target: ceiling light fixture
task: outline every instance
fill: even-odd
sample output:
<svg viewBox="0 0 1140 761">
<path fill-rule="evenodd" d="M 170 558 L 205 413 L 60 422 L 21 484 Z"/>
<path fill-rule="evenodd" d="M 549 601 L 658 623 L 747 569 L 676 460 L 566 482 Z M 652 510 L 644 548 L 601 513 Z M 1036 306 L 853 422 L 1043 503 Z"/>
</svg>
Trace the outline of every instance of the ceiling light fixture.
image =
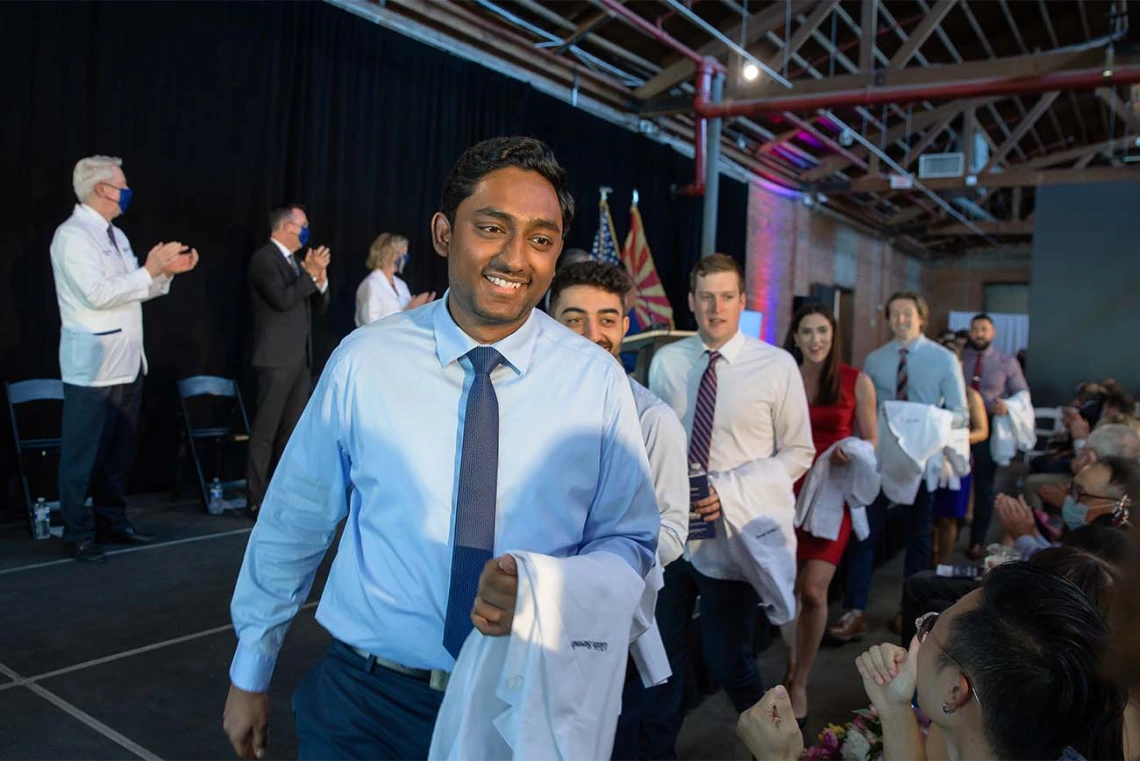
<svg viewBox="0 0 1140 761">
<path fill-rule="evenodd" d="M 751 82 L 756 81 L 760 75 L 760 69 L 755 63 L 749 62 L 744 65 L 742 71 L 742 75 L 745 80 Z"/>
</svg>

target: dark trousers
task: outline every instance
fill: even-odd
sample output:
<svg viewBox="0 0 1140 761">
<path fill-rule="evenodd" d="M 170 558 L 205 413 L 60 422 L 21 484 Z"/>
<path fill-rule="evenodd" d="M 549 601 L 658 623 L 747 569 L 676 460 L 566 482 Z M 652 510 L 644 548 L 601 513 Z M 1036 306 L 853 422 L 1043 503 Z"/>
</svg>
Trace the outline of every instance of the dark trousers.
<svg viewBox="0 0 1140 761">
<path fill-rule="evenodd" d="M 621 700 L 621 712 L 618 719 L 611 757 L 613 761 L 636 761 L 639 757 L 642 734 L 641 730 L 643 713 L 642 706 L 646 689 L 643 685 L 641 675 L 631 658 L 628 662 Z"/>
<path fill-rule="evenodd" d="M 881 493 L 867 511 L 870 534 L 864 541 L 852 543 L 849 549 L 847 587 L 844 605 L 850 609 L 866 610 L 872 579 L 875 560 L 890 501 Z M 933 522 L 933 496 L 923 483 L 919 487 L 913 505 L 901 507 L 904 512 L 906 545 L 906 557 L 904 563 L 904 578 L 920 571 L 929 569 L 932 561 L 931 535 Z"/>
<path fill-rule="evenodd" d="M 66 542 L 86 542 L 94 539 L 96 531 L 112 533 L 124 531 L 129 525 L 126 516 L 126 487 L 133 458 L 134 442 L 142 391 L 143 378 L 141 368 L 138 377 L 130 383 L 101 387 L 93 387 L 64 384 L 64 394 L 59 477 L 60 509 L 65 526 L 63 537 Z M 85 506 L 88 494 L 92 497 L 93 511 Z"/>
<path fill-rule="evenodd" d="M 920 616 L 929 612 L 942 612 L 953 605 L 971 591 L 978 588 L 978 580 L 972 579 L 938 577 L 934 571 L 925 570 L 908 577 L 904 583 L 902 609 L 902 645 L 907 648 L 916 631 L 915 620 Z"/>
<path fill-rule="evenodd" d="M 352 759 L 374 761 L 426 759 L 435 723 L 444 694 L 429 687 L 428 683 L 374 665 L 340 642 L 334 641 L 325 655 L 299 684 L 292 701 L 299 746 L 299 759 L 314 761 L 336 761 Z"/>
<path fill-rule="evenodd" d="M 311 388 L 311 372 L 308 365 L 288 368 L 256 367 L 257 405 L 249 442 L 247 468 L 247 484 L 250 507 L 261 507 L 272 473 L 308 401 Z"/>
<path fill-rule="evenodd" d="M 640 757 L 644 759 L 676 759 L 676 741 L 684 716 L 684 707 L 687 641 L 694 608 L 699 599 L 699 620 L 703 659 L 717 684 L 724 688 L 737 711 L 742 712 L 757 702 L 764 692 L 754 653 L 754 637 L 758 608 L 758 596 L 747 582 L 712 579 L 700 573 L 686 560 L 678 558 L 665 569 L 665 587 L 659 592 L 656 610 L 657 621 L 673 674 L 666 684 L 646 690 L 642 702 L 642 744 Z"/>
<path fill-rule="evenodd" d="M 974 510 L 971 531 L 970 544 L 985 547 L 994 509 L 994 488 L 997 466 L 992 458 L 989 440 L 971 445 L 973 461 L 972 467 L 974 496 Z"/>
</svg>

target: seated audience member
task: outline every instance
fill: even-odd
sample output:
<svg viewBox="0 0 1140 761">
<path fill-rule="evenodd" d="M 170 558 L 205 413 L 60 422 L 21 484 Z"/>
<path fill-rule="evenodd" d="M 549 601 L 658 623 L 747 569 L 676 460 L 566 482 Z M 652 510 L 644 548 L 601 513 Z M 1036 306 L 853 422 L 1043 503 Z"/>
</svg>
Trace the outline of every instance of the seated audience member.
<svg viewBox="0 0 1140 761">
<path fill-rule="evenodd" d="M 1105 424 L 1094 429 L 1081 444 L 1080 454 L 1074 457 L 1070 463 L 1071 474 L 1037 474 L 1026 477 L 1023 491 L 1026 503 L 1036 512 L 1043 510 L 1046 506 L 1059 510 L 1064 501 L 1072 475 L 1088 464 L 1104 457 L 1117 457 L 1140 462 L 1140 435 L 1128 426 L 1117 424 Z"/>
<path fill-rule="evenodd" d="M 1123 691 L 1100 676 L 1099 667 L 1110 645 L 1109 629 L 1103 614 L 1077 585 L 1047 568 L 1030 563 L 1008 563 L 992 570 L 981 585 L 943 612 L 924 615 L 909 651 L 890 643 L 873 647 L 855 661 L 866 691 L 883 723 L 884 759 L 1058 759 L 1086 753 L 1089 758 L 1121 758 L 1121 737 L 1104 731 L 1118 721 L 1124 707 Z M 741 717 L 737 730 L 756 759 L 797 759 L 803 747 L 786 692 L 777 688 Z M 924 738 L 911 703 L 917 691 L 918 705 L 931 721 L 929 734 Z"/>
<path fill-rule="evenodd" d="M 961 479 L 960 489 L 940 488 L 934 494 L 933 510 L 934 524 L 933 561 L 936 565 L 945 562 L 950 556 L 958 540 L 959 524 L 966 516 L 971 495 L 975 493 L 973 486 L 973 472 Z M 983 396 L 968 383 L 966 391 L 969 420 L 969 442 L 971 446 L 988 441 L 990 433 L 989 419 Z M 949 341 L 942 344 L 957 356 L 961 356 L 954 341 Z M 971 466 L 976 462 L 972 455 Z"/>
<path fill-rule="evenodd" d="M 413 309 L 435 299 L 435 292 L 422 293 L 412 297 L 406 283 L 397 273 L 402 273 L 408 260 L 408 239 L 402 235 L 382 233 L 371 244 L 366 264 L 370 272 L 357 288 L 356 296 L 355 325 L 360 327 L 401 311 Z"/>
<path fill-rule="evenodd" d="M 1125 393 L 1116 381 L 1110 379 L 1103 382 L 1106 393 L 1101 405 L 1101 414 L 1096 427 L 1109 424 L 1120 424 L 1125 425 L 1134 430 L 1140 431 L 1140 423 L 1135 416 L 1136 406 L 1134 399 L 1131 395 Z"/>
<path fill-rule="evenodd" d="M 1118 457 L 1104 457 L 1083 467 L 1074 477 L 1062 507 L 1063 530 L 1070 531 L 1087 524 L 1120 525 L 1128 522 L 1130 499 L 1127 493 L 1127 486 L 1137 476 L 1137 461 Z M 1010 538 L 1023 558 L 1028 558 L 1038 551 L 1053 545 L 1037 528 L 1034 516 L 1024 499 L 1000 495 L 996 501 L 997 512 Z"/>
<path fill-rule="evenodd" d="M 1130 699 L 1124 715 L 1124 759 L 1140 759 L 1140 637 L 1136 636 L 1140 628 L 1140 532 L 1133 530 L 1128 532 L 1132 541 L 1128 558 L 1124 565 L 1123 581 L 1115 598 L 1113 609 L 1113 628 L 1116 640 L 1112 651 L 1105 665 L 1105 672 L 1114 675 L 1119 683 L 1130 691 Z M 1129 488 L 1129 495 L 1134 499 L 1140 499 L 1140 481 L 1134 481 Z"/>
<path fill-rule="evenodd" d="M 954 332 L 954 340 L 957 345 L 957 353 L 960 354 L 969 345 L 970 339 L 970 331 L 967 329 L 961 329 Z"/>
<path fill-rule="evenodd" d="M 1093 382 L 1083 382 L 1077 386 L 1076 393 L 1070 404 L 1062 410 L 1062 426 L 1047 442 L 1043 453 L 1031 460 L 1028 465 L 1030 475 L 1026 479 L 1026 491 L 1035 494 L 1037 488 L 1045 484 L 1068 480 L 1071 474 L 1071 465 L 1075 455 L 1075 446 L 1099 421 L 1101 404 L 1106 392 L 1101 385 Z M 1074 431 L 1081 435 L 1073 436 Z M 1031 503 L 1036 497 L 1031 497 Z"/>
</svg>

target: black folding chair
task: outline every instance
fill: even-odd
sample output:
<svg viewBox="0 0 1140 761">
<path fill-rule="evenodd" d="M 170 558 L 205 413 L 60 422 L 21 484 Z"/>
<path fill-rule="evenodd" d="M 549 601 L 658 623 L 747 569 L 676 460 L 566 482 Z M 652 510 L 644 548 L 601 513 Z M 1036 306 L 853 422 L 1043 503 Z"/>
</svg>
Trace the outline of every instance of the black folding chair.
<svg viewBox="0 0 1140 761">
<path fill-rule="evenodd" d="M 34 379 L 13 383 L 5 383 L 7 400 L 17 459 L 19 475 L 30 525 L 34 518 L 34 504 L 30 487 L 25 458 L 36 453 L 41 459 L 53 455 L 58 459 L 61 439 L 59 435 L 43 436 L 47 431 L 43 424 L 45 416 L 41 414 L 33 416 L 16 414 L 18 406 L 40 402 L 62 402 L 64 397 L 63 382 L 57 379 Z M 26 423 L 36 422 L 36 434 L 42 434 L 35 438 L 26 438 L 21 436 L 20 417 L 27 417 Z M 62 433 L 62 408 L 56 418 L 60 423 L 50 431 Z M 59 510 L 59 499 L 45 500 L 51 510 Z M 53 479 L 53 486 L 57 487 L 57 479 Z"/>
<path fill-rule="evenodd" d="M 234 380 L 215 376 L 193 376 L 179 381 L 180 416 L 183 422 L 183 431 L 175 487 L 176 492 L 187 448 L 196 469 L 200 495 L 205 509 L 209 503 L 209 484 L 197 446 L 211 443 L 215 451 L 215 466 L 211 478 L 218 477 L 224 491 L 238 491 L 239 495 L 225 499 L 225 506 L 230 509 L 245 507 L 245 479 L 222 480 L 224 457 L 229 444 L 248 442 L 250 435 L 250 425 L 239 388 Z M 192 415 L 191 407 L 197 407 L 192 400 L 205 397 L 219 400 L 230 399 L 233 403 L 220 413 L 217 404 L 205 405 L 210 407 L 210 419 L 200 426 L 197 421 L 206 415 Z"/>
</svg>

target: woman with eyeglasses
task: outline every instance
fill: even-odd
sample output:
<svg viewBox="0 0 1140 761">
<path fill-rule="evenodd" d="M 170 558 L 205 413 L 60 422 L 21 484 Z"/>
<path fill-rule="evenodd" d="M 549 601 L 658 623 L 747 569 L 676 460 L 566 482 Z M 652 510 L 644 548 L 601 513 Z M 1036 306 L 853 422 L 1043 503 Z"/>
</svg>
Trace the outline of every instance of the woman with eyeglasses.
<svg viewBox="0 0 1140 761">
<path fill-rule="evenodd" d="M 1122 758 L 1120 734 L 1104 735 L 1105 724 L 1118 720 L 1124 709 L 1124 691 L 1101 676 L 1100 664 L 1111 641 L 1105 616 L 1076 584 L 1042 565 L 1018 562 L 998 566 L 987 575 L 982 585 L 945 611 L 920 617 L 909 651 L 890 643 L 873 647 L 855 661 L 868 696 L 882 719 L 885 761 L 940 759 L 1033 759 Z M 742 716 L 737 730 L 756 758 L 793 760 L 803 751 L 803 740 L 794 724 L 786 691 L 778 687 Z M 924 736 L 913 709 L 914 700 L 931 722 L 929 733 Z"/>
</svg>

